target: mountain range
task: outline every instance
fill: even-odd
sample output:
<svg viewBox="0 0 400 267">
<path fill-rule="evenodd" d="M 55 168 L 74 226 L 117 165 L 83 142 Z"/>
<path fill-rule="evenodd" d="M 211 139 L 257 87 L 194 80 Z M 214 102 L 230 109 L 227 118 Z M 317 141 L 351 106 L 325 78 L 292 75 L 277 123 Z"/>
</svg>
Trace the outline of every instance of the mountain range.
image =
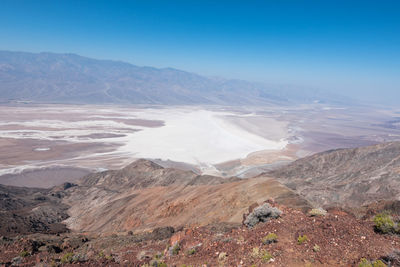
<svg viewBox="0 0 400 267">
<path fill-rule="evenodd" d="M 4 102 L 15 101 L 30 101 L 42 103 L 108 104 L 154 104 L 187 105 L 203 104 L 210 105 L 261 105 L 276 104 L 283 105 L 320 102 L 333 103 L 347 103 L 351 100 L 347 98 L 311 88 L 302 88 L 287 86 L 270 85 L 240 80 L 207 77 L 184 71 L 171 68 L 158 68 L 137 66 L 124 62 L 108 60 L 97 60 L 73 54 L 38 53 L 0 51 L 0 101 Z"/>
</svg>

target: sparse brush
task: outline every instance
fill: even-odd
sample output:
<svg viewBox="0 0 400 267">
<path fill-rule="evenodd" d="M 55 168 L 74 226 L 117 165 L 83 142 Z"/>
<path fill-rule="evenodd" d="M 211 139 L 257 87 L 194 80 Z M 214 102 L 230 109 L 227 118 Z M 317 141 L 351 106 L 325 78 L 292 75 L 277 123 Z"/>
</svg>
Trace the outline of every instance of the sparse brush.
<svg viewBox="0 0 400 267">
<path fill-rule="evenodd" d="M 360 261 L 360 264 L 359 262 L 358 267 L 372 267 L 372 265 L 370 261 L 364 258 L 363 257 Z"/>
<path fill-rule="evenodd" d="M 22 251 L 19 255 L 22 257 L 26 257 L 30 255 L 31 254 L 27 251 L 26 250 Z"/>
<path fill-rule="evenodd" d="M 317 209 L 312 209 L 309 213 L 309 215 L 313 217 L 318 216 L 325 216 L 327 212 L 327 211 L 321 208 L 315 208 Z"/>
<path fill-rule="evenodd" d="M 189 249 L 186 253 L 188 255 L 194 255 L 196 253 L 196 249 L 194 248 Z"/>
<path fill-rule="evenodd" d="M 372 266 L 375 267 L 387 267 L 387 265 L 380 260 L 377 260 L 373 262 Z"/>
<path fill-rule="evenodd" d="M 265 245 L 278 242 L 278 238 L 276 234 L 274 233 L 270 233 L 262 239 L 263 244 L 267 244 Z"/>
<path fill-rule="evenodd" d="M 308 235 L 303 235 L 299 236 L 297 240 L 300 245 L 308 241 L 309 240 L 307 236 Z"/>
<path fill-rule="evenodd" d="M 397 232 L 396 231 L 396 225 L 389 213 L 385 212 L 383 212 L 376 215 L 373 220 L 375 225 L 375 227 L 374 225 L 376 231 L 384 234 L 393 233 Z"/>
<path fill-rule="evenodd" d="M 271 254 L 267 251 L 266 250 L 262 250 L 261 253 L 261 260 L 264 262 L 268 262 L 273 258 Z"/>
<path fill-rule="evenodd" d="M 73 258 L 74 254 L 71 252 L 64 254 L 62 258 L 61 259 L 61 263 L 65 264 L 66 263 L 71 263 L 73 262 Z"/>
<path fill-rule="evenodd" d="M 254 247 L 256 248 L 253 248 L 251 253 L 251 257 L 255 259 L 260 259 L 264 262 L 268 262 L 273 258 L 271 254 L 266 250 L 265 249 L 261 249 L 258 247 Z"/>
<path fill-rule="evenodd" d="M 179 243 L 177 243 L 173 246 L 172 250 L 172 254 L 174 255 L 178 255 L 179 251 L 180 251 L 180 247 Z"/>
</svg>

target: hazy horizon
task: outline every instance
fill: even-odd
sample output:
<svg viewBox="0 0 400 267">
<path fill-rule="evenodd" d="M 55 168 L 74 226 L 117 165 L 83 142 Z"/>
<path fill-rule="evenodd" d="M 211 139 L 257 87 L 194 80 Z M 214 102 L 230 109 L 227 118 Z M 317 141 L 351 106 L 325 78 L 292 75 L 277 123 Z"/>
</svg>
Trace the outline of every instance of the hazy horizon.
<svg viewBox="0 0 400 267">
<path fill-rule="evenodd" d="M 400 54 L 398 48 L 400 44 L 400 4 L 395 1 L 340 1 L 333 3 L 314 1 L 287 1 L 276 3 L 265 3 L 258 1 L 243 3 L 236 1 L 214 3 L 210 1 L 194 2 L 175 1 L 166 3 L 161 1 L 112 1 L 41 1 L 39 5 L 32 1 L 3 1 L 0 13 L 0 23 L 8 26 L 0 28 L 1 50 L 36 52 L 72 53 L 91 58 L 118 60 L 141 66 L 151 66 L 159 68 L 169 67 L 208 76 L 215 76 L 267 83 L 317 88 L 334 92 L 368 102 L 396 105 L 400 92 Z"/>
</svg>

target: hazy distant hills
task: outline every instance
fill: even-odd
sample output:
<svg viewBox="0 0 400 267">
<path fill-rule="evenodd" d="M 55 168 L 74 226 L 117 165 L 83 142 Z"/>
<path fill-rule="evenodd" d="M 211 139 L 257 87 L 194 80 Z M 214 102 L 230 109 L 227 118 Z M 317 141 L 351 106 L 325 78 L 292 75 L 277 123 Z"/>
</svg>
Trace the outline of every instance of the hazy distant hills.
<svg viewBox="0 0 400 267">
<path fill-rule="evenodd" d="M 0 51 L 0 101 L 25 100 L 39 102 L 72 103 L 89 103 L 97 104 L 101 103 L 134 104 L 186 104 L 257 105 L 272 104 L 310 103 L 315 101 L 337 103 L 341 103 L 348 100 L 318 91 L 304 88 L 300 90 L 286 87 L 272 86 L 238 80 L 231 80 L 211 78 L 179 70 L 168 68 L 160 69 L 149 67 L 141 67 L 118 61 L 92 59 L 73 54 L 35 53 Z"/>
</svg>

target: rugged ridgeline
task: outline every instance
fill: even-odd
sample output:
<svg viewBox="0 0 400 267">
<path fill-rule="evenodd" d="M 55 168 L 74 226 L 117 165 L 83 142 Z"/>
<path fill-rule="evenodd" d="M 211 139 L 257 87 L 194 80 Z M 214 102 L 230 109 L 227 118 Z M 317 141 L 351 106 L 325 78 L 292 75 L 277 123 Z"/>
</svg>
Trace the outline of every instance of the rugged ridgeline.
<svg viewBox="0 0 400 267">
<path fill-rule="evenodd" d="M 205 225 L 213 223 L 228 223 L 240 225 L 248 207 L 256 203 L 261 203 L 271 198 L 282 204 L 307 211 L 311 206 L 305 200 L 292 191 L 275 180 L 267 177 L 261 177 L 256 179 L 242 180 L 238 178 L 224 178 L 206 175 L 198 175 L 193 172 L 164 167 L 147 160 L 139 160 L 122 169 L 86 175 L 75 184 L 69 183 L 49 189 L 24 188 L 7 186 L 0 186 L 2 219 L 0 226 L 0 234 L 7 235 L 13 235 L 21 233 L 48 233 L 63 232 L 67 230 L 60 222 L 64 222 L 68 228 L 77 232 L 93 231 L 107 233 L 146 230 L 166 226 L 178 227 L 192 225 Z"/>
<path fill-rule="evenodd" d="M 282 204 L 301 209 L 307 210 L 311 206 L 305 200 L 275 180 L 267 177 L 261 177 L 257 179 L 241 180 L 237 178 L 226 178 L 204 175 L 198 175 L 190 171 L 185 171 L 169 168 L 164 168 L 148 160 L 139 160 L 118 171 L 108 171 L 96 174 L 91 174 L 81 179 L 76 187 L 67 190 L 63 202 L 70 206 L 69 213 L 71 217 L 65 221 L 69 229 L 77 231 L 85 231 L 108 232 L 151 229 L 156 227 L 169 226 L 177 227 L 192 225 L 204 225 L 221 222 L 240 224 L 249 206 L 255 203 L 261 203 L 271 198 Z"/>
<path fill-rule="evenodd" d="M 187 105 L 196 104 L 245 105 L 262 105 L 275 104 L 284 105 L 298 103 L 311 103 L 316 100 L 321 102 L 338 103 L 348 102 L 348 100 L 338 96 L 306 88 L 290 88 L 282 86 L 274 86 L 237 80 L 231 80 L 211 78 L 179 70 L 168 68 L 160 69 L 149 67 L 141 67 L 122 62 L 107 60 L 98 60 L 71 54 L 40 53 L 38 54 L 18 52 L 0 51 L 0 101 L 23 100 L 44 103 L 75 103 L 98 104 L 106 103 L 129 104 L 183 104 Z"/>
<path fill-rule="evenodd" d="M 286 166 L 271 172 L 269 174 L 300 194 L 316 205 L 323 206 L 330 206 L 334 205 L 343 206 L 356 207 L 376 201 L 381 200 L 398 200 L 400 196 L 400 142 L 393 142 L 352 149 L 341 149 L 324 152 L 300 159 Z"/>
</svg>

